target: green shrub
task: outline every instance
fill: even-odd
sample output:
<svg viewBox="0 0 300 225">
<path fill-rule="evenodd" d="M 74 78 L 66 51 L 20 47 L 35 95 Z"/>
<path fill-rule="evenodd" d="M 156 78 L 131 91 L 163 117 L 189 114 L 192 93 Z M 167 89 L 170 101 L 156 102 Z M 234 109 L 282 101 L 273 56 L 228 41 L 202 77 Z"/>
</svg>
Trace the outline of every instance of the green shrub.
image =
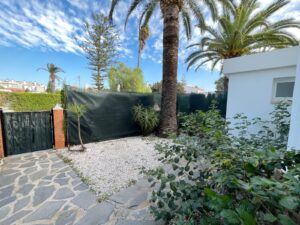
<svg viewBox="0 0 300 225">
<path fill-rule="evenodd" d="M 246 225 L 263 224 L 274 224 L 291 225 L 300 223 L 300 184 L 299 180 L 300 170 L 300 156 L 293 151 L 286 151 L 286 138 L 282 139 L 284 143 L 279 143 L 277 139 L 287 135 L 288 129 L 285 125 L 288 121 L 286 108 L 278 106 L 273 114 L 272 121 L 265 122 L 260 119 L 250 120 L 243 116 L 238 116 L 241 120 L 235 127 L 240 130 L 240 137 L 234 137 L 228 134 L 227 124 L 213 108 L 206 113 L 199 112 L 184 121 L 191 121 L 191 128 L 187 124 L 183 126 L 181 135 L 174 140 L 174 144 L 163 143 L 156 148 L 163 155 L 162 162 L 169 164 L 172 169 L 165 170 L 161 168 L 150 171 L 154 184 L 157 183 L 158 187 L 153 193 L 152 200 L 155 204 L 150 208 L 156 219 L 166 219 L 170 224 L 187 225 L 242 224 Z M 246 133 L 250 125 L 261 123 L 261 130 L 256 136 Z"/>
<path fill-rule="evenodd" d="M 2 107 L 7 105 L 8 101 L 8 94 L 6 93 L 1 93 L 0 91 L 0 108 L 2 105 Z"/>
<path fill-rule="evenodd" d="M 180 130 L 185 133 L 191 136 L 203 137 L 208 133 L 211 131 L 224 132 L 225 132 L 227 123 L 223 117 L 220 117 L 220 111 L 218 110 L 217 109 L 215 104 L 213 104 L 210 109 L 206 112 L 201 111 L 197 111 L 194 113 L 187 114 L 185 113 L 180 114 L 179 117 Z"/>
<path fill-rule="evenodd" d="M 159 116 L 157 112 L 152 108 L 147 108 L 141 105 L 138 105 L 133 107 L 133 114 L 135 122 L 137 122 L 137 123 L 141 129 L 143 135 L 148 135 L 152 133 L 157 127 L 159 122 Z"/>
<path fill-rule="evenodd" d="M 58 103 L 60 103 L 60 94 L 38 93 L 31 93 L 25 92 L 23 93 L 0 93 L 0 102 L 2 106 L 7 105 L 8 105 L 11 110 L 16 111 L 37 111 L 50 110 Z"/>
</svg>

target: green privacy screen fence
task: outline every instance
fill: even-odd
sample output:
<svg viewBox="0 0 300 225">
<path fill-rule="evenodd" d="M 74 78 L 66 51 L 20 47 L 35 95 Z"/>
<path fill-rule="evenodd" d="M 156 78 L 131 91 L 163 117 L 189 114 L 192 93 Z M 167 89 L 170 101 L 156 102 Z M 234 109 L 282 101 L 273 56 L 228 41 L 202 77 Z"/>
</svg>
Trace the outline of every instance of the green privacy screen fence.
<svg viewBox="0 0 300 225">
<path fill-rule="evenodd" d="M 153 106 L 156 104 L 160 105 L 160 94 L 156 93 L 151 94 L 112 92 L 88 93 L 79 91 L 69 90 L 67 92 L 67 104 L 71 104 L 73 103 L 86 105 L 87 111 L 81 119 L 81 131 L 83 142 L 86 143 L 135 135 L 139 134 L 140 130 L 133 120 L 132 110 L 133 106 L 140 104 L 147 106 Z M 177 104 L 177 111 L 188 113 L 198 110 L 207 111 L 213 100 L 217 100 L 220 111 L 225 117 L 227 96 L 223 93 L 208 94 L 207 96 L 201 94 L 182 94 L 178 95 Z M 68 142 L 71 144 L 78 144 L 77 123 L 75 119 L 67 112 L 67 130 Z"/>
</svg>

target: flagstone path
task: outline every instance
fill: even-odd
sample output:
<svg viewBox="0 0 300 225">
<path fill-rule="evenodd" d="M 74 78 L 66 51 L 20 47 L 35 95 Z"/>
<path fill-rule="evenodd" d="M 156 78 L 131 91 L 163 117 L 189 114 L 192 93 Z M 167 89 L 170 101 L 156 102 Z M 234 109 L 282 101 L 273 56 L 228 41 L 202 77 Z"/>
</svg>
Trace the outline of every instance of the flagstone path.
<svg viewBox="0 0 300 225">
<path fill-rule="evenodd" d="M 99 203 L 95 194 L 81 180 L 69 165 L 65 164 L 56 154 L 54 150 L 49 150 L 32 153 L 29 153 L 5 158 L 4 163 L 0 168 L 0 225 L 24 225 L 50 225 L 99 225 L 162 225 L 164 222 L 155 222 L 149 211 L 149 199 L 151 191 L 149 184 L 145 179 L 141 179 L 134 185 L 115 194 L 105 201 Z"/>
</svg>

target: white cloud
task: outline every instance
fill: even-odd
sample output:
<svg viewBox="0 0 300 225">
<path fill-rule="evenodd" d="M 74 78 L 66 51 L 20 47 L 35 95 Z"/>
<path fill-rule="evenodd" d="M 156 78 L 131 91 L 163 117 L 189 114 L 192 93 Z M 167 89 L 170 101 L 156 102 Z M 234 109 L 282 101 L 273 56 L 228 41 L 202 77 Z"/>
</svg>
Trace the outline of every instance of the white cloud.
<svg viewBox="0 0 300 225">
<path fill-rule="evenodd" d="M 109 5 L 102 0 L 97 2 L 90 0 L 66 0 L 63 5 L 63 1 L 41 1 L 33 0 L 29 1 L 25 0 L 0 0 L 0 45 L 5 46 L 20 45 L 27 48 L 38 47 L 44 50 L 46 49 L 56 51 L 69 52 L 78 54 L 82 53 L 82 51 L 76 42 L 74 37 L 82 34 L 84 21 L 89 19 L 92 13 L 100 12 L 107 13 Z M 121 31 L 120 40 L 125 43 L 120 47 L 120 51 L 127 54 L 131 54 L 131 50 L 127 47 L 128 37 L 123 33 Z M 122 27 L 117 23 L 117 29 Z"/>
<path fill-rule="evenodd" d="M 74 42 L 73 36 L 76 32 L 77 23 L 71 20 L 65 15 L 63 11 L 58 10 L 56 5 L 51 4 L 53 3 L 44 4 L 34 0 L 31 4 L 26 1 L 9 1 L 12 3 L 7 6 L 7 1 L 3 1 L 0 4 L 1 9 L 0 14 L 0 38 L 6 42 L 11 42 L 26 47 L 45 47 L 57 51 L 73 52 L 75 53 L 80 51 L 79 47 Z"/>
<path fill-rule="evenodd" d="M 98 13 L 108 13 L 110 5 L 110 0 L 63 0 L 65 1 L 50 0 L 46 1 L 42 0 L 0 0 L 0 46 L 11 46 L 20 45 L 27 48 L 36 47 L 46 50 L 69 52 L 80 54 L 81 50 L 73 38 L 78 37 L 83 34 L 82 29 L 83 21 L 88 20 L 93 12 Z M 132 57 L 137 46 L 138 22 L 138 18 L 142 8 L 138 8 L 132 15 L 126 30 L 124 32 L 124 21 L 129 5 L 129 0 L 123 0 L 116 9 L 114 15 L 114 20 L 116 27 L 119 31 L 121 44 L 119 48 L 120 53 L 125 57 Z M 150 37 L 146 44 L 146 47 L 142 55 L 143 59 L 150 60 L 156 63 L 161 63 L 162 51 L 162 44 L 163 22 L 161 18 L 161 12 L 157 8 L 150 23 Z M 183 63 L 190 51 L 185 48 L 190 44 L 199 41 L 202 35 L 194 22 L 192 39 L 188 41 L 185 37 L 183 26 L 181 26 L 180 33 L 180 40 L 179 57 L 180 63 Z M 291 3 L 274 15 L 273 19 L 292 17 L 295 18 L 300 18 L 300 0 L 291 0 Z M 272 0 L 260 0 L 262 8 L 274 1 Z M 289 30 L 300 39 L 300 32 L 294 28 Z M 210 17 L 206 16 L 206 22 L 211 25 L 215 25 Z M 204 8 L 205 15 L 209 15 L 208 10 Z"/>
</svg>

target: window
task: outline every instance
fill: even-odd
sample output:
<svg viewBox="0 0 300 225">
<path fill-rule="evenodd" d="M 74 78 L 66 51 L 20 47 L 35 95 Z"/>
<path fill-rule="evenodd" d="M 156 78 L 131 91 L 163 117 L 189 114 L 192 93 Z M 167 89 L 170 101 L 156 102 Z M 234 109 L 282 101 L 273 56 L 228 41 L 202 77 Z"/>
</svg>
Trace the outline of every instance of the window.
<svg viewBox="0 0 300 225">
<path fill-rule="evenodd" d="M 283 100 L 291 100 L 293 96 L 294 87 L 295 83 L 295 78 L 293 77 L 286 77 L 282 78 L 275 78 L 273 84 L 273 90 L 272 101 L 273 103 L 277 103 Z"/>
</svg>

